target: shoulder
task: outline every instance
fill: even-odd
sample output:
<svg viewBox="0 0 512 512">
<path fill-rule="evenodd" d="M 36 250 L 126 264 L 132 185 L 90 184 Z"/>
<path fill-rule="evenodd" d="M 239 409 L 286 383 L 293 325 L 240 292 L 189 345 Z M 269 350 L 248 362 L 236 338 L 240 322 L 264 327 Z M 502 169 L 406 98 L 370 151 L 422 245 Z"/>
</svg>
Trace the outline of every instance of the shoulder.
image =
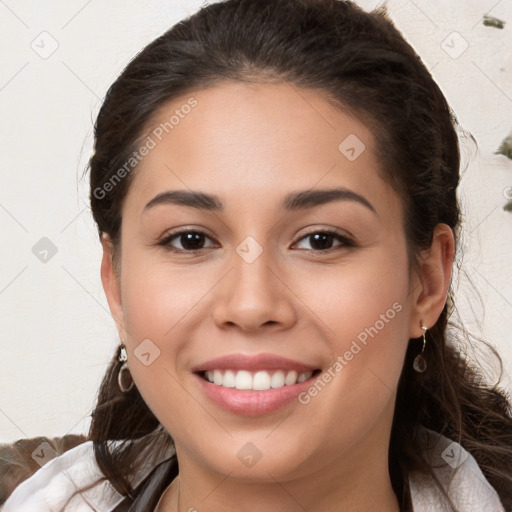
<svg viewBox="0 0 512 512">
<path fill-rule="evenodd" d="M 104 476 L 97 463 L 95 458 L 93 441 L 86 441 L 51 460 L 16 488 L 0 510 L 4 512 L 53 512 L 85 512 L 93 511 L 110 512 L 125 499 Z M 125 440 L 108 440 L 109 448 L 116 448 L 133 446 L 139 464 L 134 474 L 128 478 L 136 489 L 159 463 L 175 456 L 174 443 L 163 445 L 160 440 L 169 436 L 160 425 L 152 432 L 140 438 Z"/>
<path fill-rule="evenodd" d="M 124 498 L 106 481 L 98 482 L 104 477 L 95 461 L 92 441 L 87 441 L 69 450 L 63 454 L 51 460 L 43 466 L 33 475 L 18 486 L 11 495 L 2 508 L 2 512 L 61 511 L 67 503 L 70 510 L 78 512 L 96 510 L 106 511 L 118 504 Z M 81 489 L 92 486 L 89 490 L 74 495 L 77 490 Z"/>
<path fill-rule="evenodd" d="M 433 469 L 434 477 L 417 472 L 413 472 L 409 477 L 412 501 L 415 512 L 448 512 L 452 510 L 439 487 L 441 486 L 449 497 L 456 509 L 462 512 L 481 512 L 485 510 L 496 512 L 505 512 L 497 493 L 486 479 L 473 456 L 458 443 L 447 438 L 431 430 L 424 428 L 421 433 L 424 447 L 423 457 Z"/>
</svg>

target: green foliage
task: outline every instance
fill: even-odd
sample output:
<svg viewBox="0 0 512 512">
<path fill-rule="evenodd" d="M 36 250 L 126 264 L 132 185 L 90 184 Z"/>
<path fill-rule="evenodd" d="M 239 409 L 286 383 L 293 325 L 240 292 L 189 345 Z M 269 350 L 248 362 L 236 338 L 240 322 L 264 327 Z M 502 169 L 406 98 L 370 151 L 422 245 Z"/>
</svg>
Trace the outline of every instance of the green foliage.
<svg viewBox="0 0 512 512">
<path fill-rule="evenodd" d="M 499 148 L 496 152 L 495 154 L 501 154 L 512 160 L 512 136 L 509 136 L 504 139 Z"/>
<path fill-rule="evenodd" d="M 499 29 L 503 29 L 504 27 L 505 22 L 497 18 L 496 18 L 489 16 L 484 16 L 483 24 L 487 26 L 491 26 Z"/>
</svg>

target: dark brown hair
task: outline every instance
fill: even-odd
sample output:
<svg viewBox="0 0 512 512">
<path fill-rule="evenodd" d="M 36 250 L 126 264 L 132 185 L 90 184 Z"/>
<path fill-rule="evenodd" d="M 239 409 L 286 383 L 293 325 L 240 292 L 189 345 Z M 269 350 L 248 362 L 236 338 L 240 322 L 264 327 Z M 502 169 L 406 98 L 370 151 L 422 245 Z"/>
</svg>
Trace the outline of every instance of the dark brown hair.
<svg viewBox="0 0 512 512">
<path fill-rule="evenodd" d="M 410 264 L 414 266 L 420 251 L 430 246 L 436 224 L 447 223 L 458 239 L 459 209 L 456 197 L 460 160 L 456 120 L 443 95 L 416 53 L 394 26 L 382 8 L 369 13 L 350 2 L 338 0 L 224 0 L 206 6 L 153 41 L 133 59 L 109 89 L 96 121 L 94 154 L 90 160 L 90 196 L 92 211 L 100 236 L 105 233 L 114 241 L 116 266 L 120 261 L 121 208 L 136 168 L 111 187 L 107 187 L 138 148 L 158 110 L 175 99 L 226 80 L 285 81 L 297 87 L 317 90 L 341 109 L 351 113 L 370 126 L 377 142 L 382 172 L 402 198 Z M 417 340 L 410 340 L 399 385 L 389 452 L 390 474 L 403 511 L 407 501 L 407 478 L 412 470 L 431 471 L 421 456 L 418 433 L 422 425 L 461 443 L 475 458 L 507 509 L 512 509 L 512 422 L 509 399 L 495 386 L 486 385 L 475 366 L 469 366 L 457 342 L 465 329 L 448 329 L 448 318 L 452 313 L 452 293 L 436 324 L 429 331 L 425 355 L 429 369 L 421 375 L 412 370 L 412 362 L 422 346 Z M 90 430 L 99 467 L 113 486 L 127 498 L 119 510 L 151 510 L 174 474 L 170 467 L 150 476 L 143 491 L 131 488 L 130 477 L 141 462 L 141 449 L 125 443 L 113 450 L 108 441 L 136 439 L 154 432 L 159 424 L 135 388 L 124 395 L 116 385 L 120 365 L 114 356 L 101 387 Z M 149 438 L 157 451 L 173 445 L 167 434 Z"/>
</svg>

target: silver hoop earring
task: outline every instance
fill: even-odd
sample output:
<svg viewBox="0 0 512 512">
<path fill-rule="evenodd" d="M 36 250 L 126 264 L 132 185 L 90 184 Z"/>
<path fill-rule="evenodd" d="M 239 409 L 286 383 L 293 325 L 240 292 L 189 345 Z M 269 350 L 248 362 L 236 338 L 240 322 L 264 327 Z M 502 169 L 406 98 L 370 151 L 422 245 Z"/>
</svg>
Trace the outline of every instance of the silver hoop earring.
<svg viewBox="0 0 512 512">
<path fill-rule="evenodd" d="M 424 373 L 427 368 L 427 364 L 424 356 L 424 352 L 426 344 L 426 337 L 427 327 L 422 324 L 421 328 L 423 329 L 423 344 L 421 353 L 416 356 L 413 363 L 413 367 L 416 372 L 420 373 Z"/>
<path fill-rule="evenodd" d="M 119 348 L 118 361 L 122 364 L 118 374 L 118 384 L 120 389 L 124 394 L 132 389 L 134 384 L 127 361 L 128 357 L 127 356 L 126 348 L 123 343 Z"/>
</svg>

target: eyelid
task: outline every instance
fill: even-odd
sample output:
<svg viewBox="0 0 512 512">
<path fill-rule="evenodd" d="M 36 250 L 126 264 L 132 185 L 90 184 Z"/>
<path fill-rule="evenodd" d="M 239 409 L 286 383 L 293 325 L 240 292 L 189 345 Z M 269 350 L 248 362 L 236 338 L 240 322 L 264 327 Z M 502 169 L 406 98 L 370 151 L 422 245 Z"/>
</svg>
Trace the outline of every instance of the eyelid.
<svg viewBox="0 0 512 512">
<path fill-rule="evenodd" d="M 322 250 L 304 249 L 303 250 L 320 255 L 340 250 L 336 247 L 355 247 L 356 245 L 353 239 L 352 235 L 346 235 L 334 228 L 312 228 L 311 230 L 303 234 L 293 243 L 292 247 L 308 237 L 318 233 L 332 236 L 342 243 L 332 248 Z M 192 255 L 213 247 L 208 247 L 192 250 L 177 249 L 169 245 L 171 241 L 183 234 L 192 233 L 203 235 L 211 240 L 216 244 L 219 244 L 216 240 L 202 229 L 184 227 L 166 234 L 158 240 L 157 244 L 170 252 Z"/>
<path fill-rule="evenodd" d="M 178 237 L 183 234 L 192 233 L 203 235 L 218 244 L 213 237 L 204 230 L 204 228 L 198 228 L 186 227 L 184 228 L 179 228 L 178 230 L 165 233 L 162 237 L 159 238 L 156 244 L 158 246 L 162 246 L 170 251 L 192 254 L 208 248 L 204 248 L 195 250 L 186 250 L 171 248 L 170 243 L 172 240 Z"/>
<path fill-rule="evenodd" d="M 314 228 L 303 235 L 292 245 L 295 245 L 304 239 L 308 237 L 318 233 L 332 236 L 343 243 L 338 247 L 355 247 L 356 244 L 352 236 L 346 235 L 342 233 L 338 230 L 334 228 Z M 313 250 L 308 250 L 311 252 L 319 255 L 338 250 L 336 247 L 328 249 L 315 251 Z"/>
</svg>

